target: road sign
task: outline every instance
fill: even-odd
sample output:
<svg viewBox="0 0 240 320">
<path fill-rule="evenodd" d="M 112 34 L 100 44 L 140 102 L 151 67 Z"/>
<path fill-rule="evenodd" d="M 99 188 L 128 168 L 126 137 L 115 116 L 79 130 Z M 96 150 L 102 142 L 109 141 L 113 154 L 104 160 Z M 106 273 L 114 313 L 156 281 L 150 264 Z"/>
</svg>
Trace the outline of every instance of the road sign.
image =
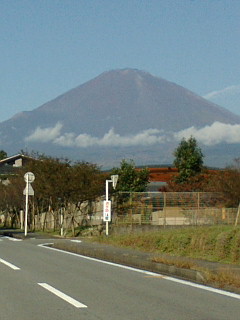
<svg viewBox="0 0 240 320">
<path fill-rule="evenodd" d="M 111 221 L 111 201 L 104 201 L 103 204 L 104 204 L 103 209 L 103 221 L 107 222 Z"/>
<path fill-rule="evenodd" d="M 26 174 L 25 172 L 24 179 L 26 183 L 32 183 L 35 179 L 35 175 L 31 172 L 27 172 Z"/>
<path fill-rule="evenodd" d="M 34 191 L 30 183 L 28 184 L 28 195 L 30 196 L 34 196 Z M 25 195 L 27 194 L 27 186 L 26 186 L 23 192 L 24 196 Z"/>
<path fill-rule="evenodd" d="M 112 184 L 114 189 L 116 188 L 117 183 L 118 179 L 118 175 L 111 175 Z"/>
</svg>

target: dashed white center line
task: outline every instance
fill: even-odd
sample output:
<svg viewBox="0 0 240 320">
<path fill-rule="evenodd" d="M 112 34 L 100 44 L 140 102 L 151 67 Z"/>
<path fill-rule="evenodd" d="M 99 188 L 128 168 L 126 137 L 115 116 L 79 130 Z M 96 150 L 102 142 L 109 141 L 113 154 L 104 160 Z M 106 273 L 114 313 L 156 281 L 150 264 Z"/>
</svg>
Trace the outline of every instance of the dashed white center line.
<svg viewBox="0 0 240 320">
<path fill-rule="evenodd" d="M 38 285 L 39 285 L 60 298 L 64 300 L 70 304 L 76 307 L 77 308 L 87 308 L 87 306 L 76 300 L 65 294 L 51 286 L 46 283 L 38 283 Z"/>
<path fill-rule="evenodd" d="M 0 263 L 2 263 L 14 270 L 20 270 L 20 268 L 4 260 L 0 258 Z"/>
</svg>

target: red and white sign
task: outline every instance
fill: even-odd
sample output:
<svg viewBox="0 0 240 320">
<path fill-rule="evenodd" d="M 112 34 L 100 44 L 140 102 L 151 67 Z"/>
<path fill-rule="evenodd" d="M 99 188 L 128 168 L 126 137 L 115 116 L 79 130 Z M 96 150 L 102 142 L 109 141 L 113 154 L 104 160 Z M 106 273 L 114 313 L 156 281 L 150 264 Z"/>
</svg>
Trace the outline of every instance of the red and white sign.
<svg viewBox="0 0 240 320">
<path fill-rule="evenodd" d="M 103 221 L 111 221 L 111 201 L 104 201 L 103 204 Z"/>
</svg>

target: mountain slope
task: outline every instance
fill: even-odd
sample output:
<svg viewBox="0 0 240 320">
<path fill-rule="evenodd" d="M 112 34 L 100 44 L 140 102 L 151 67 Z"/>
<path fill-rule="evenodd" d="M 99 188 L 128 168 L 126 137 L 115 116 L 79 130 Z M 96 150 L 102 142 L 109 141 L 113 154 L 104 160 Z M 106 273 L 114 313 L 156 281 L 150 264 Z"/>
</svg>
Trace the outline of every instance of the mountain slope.
<svg viewBox="0 0 240 320">
<path fill-rule="evenodd" d="M 0 123 L 1 148 L 13 152 L 26 148 L 47 152 L 66 153 L 70 156 L 76 154 L 87 155 L 90 151 L 93 155 L 95 150 L 87 150 L 83 148 L 76 150 L 82 144 L 71 143 L 70 139 L 75 139 L 79 135 L 85 135 L 80 137 L 82 142 L 90 137 L 100 138 L 106 135 L 112 127 L 115 133 L 121 136 L 132 136 L 149 129 L 155 129 L 166 132 L 176 132 L 192 126 L 200 128 L 218 121 L 223 123 L 240 124 L 240 116 L 235 115 L 223 108 L 208 101 L 180 86 L 160 78 L 155 77 L 148 73 L 133 69 L 125 69 L 106 72 L 91 80 L 71 90 L 49 102 L 29 112 L 23 112 L 4 122 Z M 34 133 L 38 127 L 42 128 L 53 128 L 53 130 L 41 135 L 26 139 Z M 116 150 L 111 152 L 110 147 L 104 150 L 105 154 L 116 154 Z M 108 139 L 117 136 L 111 133 Z M 50 133 L 55 139 L 50 140 Z M 84 146 L 90 146 L 87 142 Z"/>
</svg>

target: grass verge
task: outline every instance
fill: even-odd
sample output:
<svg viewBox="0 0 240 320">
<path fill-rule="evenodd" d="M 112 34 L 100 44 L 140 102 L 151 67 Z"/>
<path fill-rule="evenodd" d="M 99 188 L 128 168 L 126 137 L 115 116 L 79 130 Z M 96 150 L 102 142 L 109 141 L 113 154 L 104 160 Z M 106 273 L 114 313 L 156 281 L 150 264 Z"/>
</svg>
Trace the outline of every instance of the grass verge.
<svg viewBox="0 0 240 320">
<path fill-rule="evenodd" d="M 182 268 L 190 269 L 200 271 L 204 276 L 206 283 L 214 285 L 221 288 L 231 287 L 240 288 L 240 273 L 233 270 L 231 266 L 213 271 L 209 268 L 205 268 L 198 264 L 196 259 L 233 265 L 240 266 L 240 227 L 224 226 L 212 226 L 208 227 L 197 227 L 174 229 L 162 229 L 157 232 L 122 235 L 112 235 L 108 237 L 104 236 L 95 237 L 94 240 L 99 242 L 113 245 L 141 250 L 146 252 L 157 253 L 152 261 Z"/>
<path fill-rule="evenodd" d="M 240 227 L 235 228 L 231 226 L 211 226 L 209 227 L 197 227 L 174 229 L 162 229 L 156 232 L 150 232 L 134 234 L 120 235 L 112 235 L 108 237 L 104 236 L 94 237 L 98 242 L 111 244 L 117 246 L 138 249 L 149 252 L 163 253 L 174 256 L 181 256 L 218 262 L 240 265 Z"/>
</svg>

